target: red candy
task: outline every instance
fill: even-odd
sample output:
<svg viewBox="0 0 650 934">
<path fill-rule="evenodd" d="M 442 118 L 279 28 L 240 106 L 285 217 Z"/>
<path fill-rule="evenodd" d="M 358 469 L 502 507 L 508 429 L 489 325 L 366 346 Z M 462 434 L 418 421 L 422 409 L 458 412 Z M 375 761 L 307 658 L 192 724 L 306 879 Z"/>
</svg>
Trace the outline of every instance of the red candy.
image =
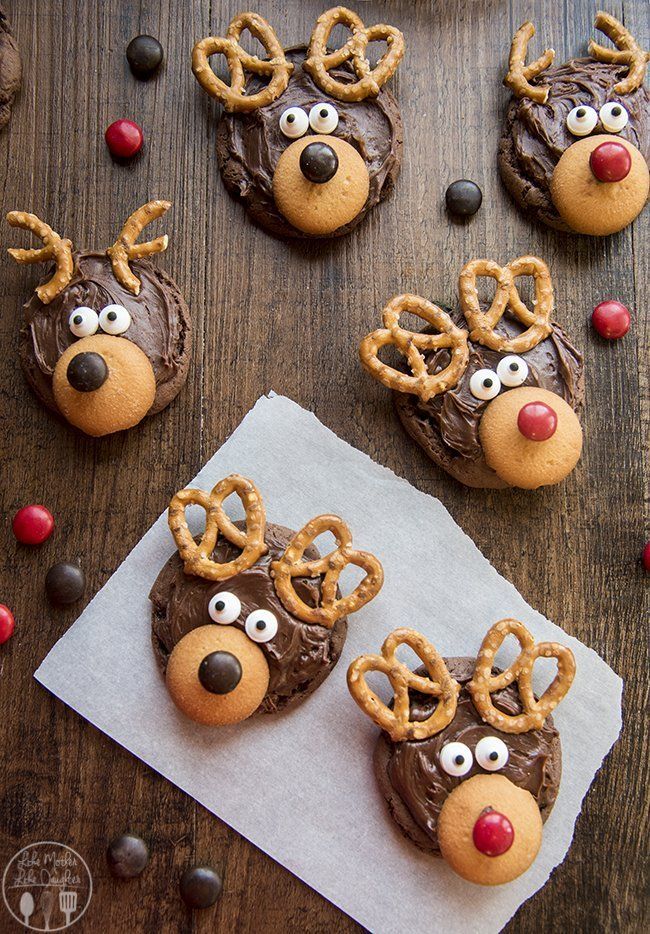
<svg viewBox="0 0 650 934">
<path fill-rule="evenodd" d="M 120 119 L 111 124 L 105 132 L 105 140 L 112 155 L 118 158 L 131 158 L 142 148 L 144 138 L 142 130 L 136 123 L 127 119 Z"/>
<path fill-rule="evenodd" d="M 7 642 L 13 633 L 15 625 L 15 621 L 12 613 L 6 605 L 0 604 L 0 644 Z"/>
<path fill-rule="evenodd" d="M 509 850 L 514 840 L 514 830 L 512 824 L 506 816 L 494 810 L 490 810 L 481 814 L 475 823 L 473 830 L 473 841 L 476 848 L 484 855 L 494 857 L 501 855 Z"/>
<path fill-rule="evenodd" d="M 18 510 L 13 519 L 12 526 L 13 532 L 16 538 L 20 543 L 28 545 L 39 545 L 46 541 L 54 530 L 54 518 L 47 508 L 41 505 L 29 505 Z"/>
<path fill-rule="evenodd" d="M 534 441 L 546 441 L 555 433 L 557 426 L 557 414 L 550 406 L 543 402 L 533 401 L 523 406 L 519 413 L 517 423 L 519 431 L 528 439 Z"/>
<path fill-rule="evenodd" d="M 650 541 L 648 541 L 645 546 L 642 555 L 642 559 L 644 567 L 646 571 L 650 572 Z"/>
<path fill-rule="evenodd" d="M 628 332 L 630 325 L 630 314 L 627 308 L 618 301 L 611 300 L 599 303 L 593 311 L 591 320 L 594 328 L 600 336 L 606 339 L 617 339 L 622 337 Z"/>
<path fill-rule="evenodd" d="M 630 171 L 632 162 L 630 153 L 624 145 L 618 142 L 611 141 L 602 143 L 593 150 L 590 156 L 589 165 L 596 179 L 602 182 L 617 182 L 626 178 Z"/>
</svg>

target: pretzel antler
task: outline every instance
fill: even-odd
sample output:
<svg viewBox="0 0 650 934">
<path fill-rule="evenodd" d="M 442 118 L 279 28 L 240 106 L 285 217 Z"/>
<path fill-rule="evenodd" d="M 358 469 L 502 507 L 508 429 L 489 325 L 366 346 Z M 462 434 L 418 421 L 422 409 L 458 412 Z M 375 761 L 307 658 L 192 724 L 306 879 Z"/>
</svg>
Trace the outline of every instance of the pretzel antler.
<svg viewBox="0 0 650 934">
<path fill-rule="evenodd" d="M 459 279 L 459 296 L 464 315 L 471 329 L 469 339 L 496 351 L 519 354 L 532 349 L 551 333 L 552 327 L 550 320 L 554 305 L 553 287 L 548 267 L 541 259 L 531 256 L 524 256 L 511 261 L 505 268 L 490 260 L 479 259 L 468 262 L 462 269 Z M 485 276 L 495 279 L 497 284 L 496 292 L 490 308 L 485 313 L 481 310 L 476 285 L 477 276 Z M 508 306 L 519 321 L 527 326 L 527 330 L 510 339 L 496 331 L 496 327 Z M 521 299 L 514 280 L 522 276 L 533 276 L 535 280 L 535 290 L 534 311 L 529 310 Z"/>
<path fill-rule="evenodd" d="M 17 263 L 30 264 L 54 260 L 56 264 L 56 271 L 50 280 L 36 288 L 36 293 L 43 304 L 49 304 L 71 281 L 74 268 L 71 241 L 63 238 L 34 214 L 14 210 L 6 215 L 7 222 L 13 227 L 29 230 L 43 241 L 44 245 L 41 249 L 8 249 L 9 253 Z"/>
<path fill-rule="evenodd" d="M 360 359 L 363 366 L 375 379 L 392 389 L 402 392 L 415 394 L 424 402 L 456 385 L 467 366 L 469 358 L 467 332 L 457 327 L 446 312 L 418 295 L 405 294 L 394 297 L 386 306 L 382 316 L 384 327 L 375 331 L 363 338 L 360 345 Z M 389 344 L 394 346 L 408 362 L 412 375 L 408 375 L 382 362 L 378 355 L 380 349 Z M 400 315 L 404 312 L 412 312 L 438 330 L 437 334 L 411 332 L 399 326 Z M 422 351 L 432 351 L 442 348 L 449 349 L 451 359 L 448 366 L 433 375 L 429 371 Z"/>
<path fill-rule="evenodd" d="M 127 219 L 117 240 L 106 252 L 110 259 L 115 277 L 122 286 L 136 296 L 140 293 L 141 282 L 130 269 L 129 262 L 133 260 L 164 251 L 168 245 L 168 236 L 164 235 L 146 243 L 136 244 L 135 241 L 145 227 L 154 220 L 162 216 L 171 206 L 171 202 L 160 200 L 155 200 L 147 203 L 139 208 Z"/>
<path fill-rule="evenodd" d="M 318 624 L 330 629 L 340 618 L 358 610 L 376 596 L 383 583 L 383 569 L 381 563 L 372 554 L 352 549 L 352 537 L 348 526 L 338 516 L 322 515 L 311 520 L 291 540 L 281 558 L 270 565 L 277 594 L 287 610 L 306 623 Z M 314 578 L 322 575 L 320 606 L 314 608 L 307 605 L 297 594 L 293 584 L 293 577 Z M 348 596 L 337 599 L 337 590 L 339 578 L 343 569 L 350 564 L 362 568 L 366 573 L 364 578 Z M 318 559 L 307 561 L 303 560 L 304 552 L 319 535 L 328 531 L 334 534 L 337 546 L 333 552 Z"/>
<path fill-rule="evenodd" d="M 503 83 L 512 90 L 516 97 L 521 98 L 526 97 L 538 103 L 546 103 L 550 90 L 549 86 L 537 85 L 531 85 L 530 80 L 538 76 L 552 64 L 556 52 L 552 49 L 547 49 L 539 58 L 529 65 L 525 65 L 528 43 L 535 33 L 535 28 L 532 22 L 527 21 L 518 29 L 513 38 L 509 56 L 509 68 Z"/>
<path fill-rule="evenodd" d="M 600 10 L 596 16 L 594 26 L 607 36 L 617 47 L 617 51 L 604 47 L 592 40 L 589 44 L 589 54 L 598 61 L 619 64 L 624 64 L 628 66 L 628 73 L 625 79 L 617 83 L 612 90 L 623 96 L 638 88 L 643 84 L 647 63 L 650 59 L 650 53 L 644 51 L 626 27 L 612 16 Z"/>
<path fill-rule="evenodd" d="M 260 493 L 251 481 L 234 473 L 218 482 L 209 494 L 199 489 L 185 489 L 175 494 L 169 506 L 168 523 L 183 561 L 186 573 L 212 580 L 225 580 L 253 566 L 261 556 L 268 551 L 264 538 L 266 525 L 265 509 Z M 189 529 L 185 513 L 186 507 L 192 504 L 200 505 L 206 512 L 205 531 L 198 546 Z M 244 507 L 246 516 L 246 528 L 245 532 L 236 527 L 224 512 L 221 504 L 233 492 L 238 495 Z M 216 546 L 219 533 L 242 551 L 238 557 L 224 564 L 215 563 L 210 557 Z"/>
<path fill-rule="evenodd" d="M 450 675 L 443 660 L 434 647 L 425 637 L 411 629 L 403 628 L 394 631 L 386 638 L 381 649 L 381 655 L 363 655 L 354 660 L 348 669 L 347 680 L 349 691 L 360 708 L 395 741 L 425 739 L 441 731 L 454 719 L 460 686 Z M 425 721 L 410 721 L 409 689 L 439 698 L 435 711 Z M 394 692 L 393 710 L 386 706 L 368 686 L 364 675 L 369 671 L 379 671 L 388 677 Z M 426 667 L 429 677 L 419 676 L 398 660 L 395 654 L 397 647 L 403 644 L 408 645 L 418 656 Z"/>
<path fill-rule="evenodd" d="M 547 716 L 559 703 L 569 690 L 575 675 L 575 659 L 570 649 L 555 642 L 535 643 L 532 635 L 521 622 L 513 619 L 505 619 L 496 623 L 488 630 L 478 654 L 472 679 L 467 686 L 477 710 L 483 720 L 506 733 L 519 733 L 541 728 Z M 531 679 L 534 662 L 538 657 L 555 658 L 558 664 L 557 675 L 538 701 L 533 694 Z M 492 693 L 503 689 L 516 680 L 524 712 L 518 715 L 507 715 L 493 705 L 491 697 Z M 492 676 L 492 668 L 496 654 L 506 637 L 511 633 L 515 635 L 522 649 L 518 657 L 508 669 L 500 674 Z"/>
<path fill-rule="evenodd" d="M 303 69 L 308 72 L 320 89 L 331 96 L 343 101 L 360 101 L 368 97 L 376 97 L 382 86 L 395 72 L 404 54 L 405 46 L 403 33 L 395 27 L 383 24 L 379 24 L 366 28 L 359 16 L 341 5 L 326 11 L 317 19 L 310 41 L 307 57 L 303 64 Z M 334 27 L 341 22 L 352 31 L 352 35 L 342 47 L 332 52 L 328 52 L 328 41 Z M 350 84 L 334 79 L 328 72 L 350 59 L 358 80 Z M 388 47 L 373 70 L 365 54 L 368 43 L 374 41 L 385 41 Z"/>
<path fill-rule="evenodd" d="M 270 24 L 256 13 L 241 13 L 231 21 L 225 37 L 207 37 L 199 41 L 194 47 L 192 55 L 192 69 L 196 78 L 206 92 L 220 101 L 227 112 L 249 112 L 268 105 L 279 97 L 286 88 L 294 68 L 286 59 L 283 48 Z M 246 52 L 238 43 L 245 28 L 260 41 L 269 54 L 269 60 L 262 60 Z M 245 70 L 264 76 L 270 76 L 269 84 L 255 94 L 245 95 Z M 232 84 L 227 84 L 216 75 L 209 63 L 209 56 L 219 53 L 226 57 Z"/>
</svg>

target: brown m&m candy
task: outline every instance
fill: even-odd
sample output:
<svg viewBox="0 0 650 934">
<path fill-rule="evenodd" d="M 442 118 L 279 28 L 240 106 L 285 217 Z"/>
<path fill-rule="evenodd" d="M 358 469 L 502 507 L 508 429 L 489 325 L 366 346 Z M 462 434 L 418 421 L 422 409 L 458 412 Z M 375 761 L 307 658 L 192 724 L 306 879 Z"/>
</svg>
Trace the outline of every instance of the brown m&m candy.
<svg viewBox="0 0 650 934">
<path fill-rule="evenodd" d="M 139 876 L 145 869 L 149 861 L 149 851 L 145 841 L 136 835 L 128 834 L 123 834 L 111 841 L 108 847 L 106 856 L 111 873 L 115 878 L 124 879 L 130 879 Z"/>
<path fill-rule="evenodd" d="M 49 600 L 56 605 L 67 605 L 76 602 L 83 594 L 85 586 L 85 574 L 78 565 L 66 562 L 59 562 L 50 567 L 45 577 L 45 588 Z"/>
<path fill-rule="evenodd" d="M 220 877 L 212 867 L 205 865 L 197 865 L 186 870 L 183 874 L 180 881 L 180 893 L 183 900 L 188 907 L 194 909 L 202 909 L 210 907 L 215 904 L 222 891 L 222 882 Z"/>
</svg>

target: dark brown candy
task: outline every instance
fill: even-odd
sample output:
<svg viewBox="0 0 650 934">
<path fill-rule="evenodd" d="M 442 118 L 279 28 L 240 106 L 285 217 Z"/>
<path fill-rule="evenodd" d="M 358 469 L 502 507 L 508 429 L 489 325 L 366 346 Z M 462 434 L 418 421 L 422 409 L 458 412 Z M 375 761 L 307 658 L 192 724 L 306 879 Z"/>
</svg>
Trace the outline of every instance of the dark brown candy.
<svg viewBox="0 0 650 934">
<path fill-rule="evenodd" d="M 180 895 L 187 906 L 193 909 L 200 909 L 207 908 L 215 904 L 222 891 L 222 880 L 215 870 L 208 866 L 199 865 L 187 869 L 183 874 L 180 881 Z"/>
<path fill-rule="evenodd" d="M 143 34 L 133 38 L 127 47 L 126 54 L 129 65 L 133 74 L 137 77 L 143 79 L 149 78 L 156 72 L 163 60 L 163 47 L 157 39 L 149 35 Z"/>
<path fill-rule="evenodd" d="M 110 841 L 107 851 L 107 860 L 111 873 L 115 878 L 124 879 L 135 878 L 141 874 L 149 862 L 149 850 L 144 840 L 137 836 L 129 834 L 124 834 Z"/>
<path fill-rule="evenodd" d="M 46 575 L 45 582 L 46 593 L 51 602 L 58 605 L 66 605 L 76 602 L 83 594 L 85 586 L 85 575 L 81 568 L 76 564 L 61 562 L 51 566 Z"/>
</svg>

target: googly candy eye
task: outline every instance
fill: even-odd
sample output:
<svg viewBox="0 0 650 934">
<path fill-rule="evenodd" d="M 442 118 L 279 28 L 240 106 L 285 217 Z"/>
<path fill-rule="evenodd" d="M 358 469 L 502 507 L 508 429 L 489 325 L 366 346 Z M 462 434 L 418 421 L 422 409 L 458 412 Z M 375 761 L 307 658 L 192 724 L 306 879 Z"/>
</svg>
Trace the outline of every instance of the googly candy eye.
<svg viewBox="0 0 650 934">
<path fill-rule="evenodd" d="M 480 400 L 490 400 L 494 398 L 498 395 L 501 388 L 501 383 L 499 377 L 495 371 L 485 368 L 476 371 L 472 376 L 470 380 L 470 391 L 474 397 Z"/>
<path fill-rule="evenodd" d="M 258 609 L 250 613 L 247 618 L 245 624 L 245 631 L 249 638 L 256 642 L 261 643 L 267 642 L 274 638 L 278 630 L 278 624 L 276 616 L 270 611 L 262 609 Z"/>
<path fill-rule="evenodd" d="M 508 748 L 503 740 L 495 736 L 484 736 L 477 744 L 475 748 L 475 756 L 477 764 L 487 771 L 496 771 L 503 768 L 507 764 L 509 757 L 509 753 Z"/>
<path fill-rule="evenodd" d="M 314 132 L 324 134 L 331 134 L 337 127 L 339 120 L 338 112 L 334 106 L 324 102 L 315 104 L 310 110 L 309 117 L 309 123 Z"/>
<path fill-rule="evenodd" d="M 72 311 L 69 317 L 68 322 L 69 328 L 73 335 L 80 338 L 93 335 L 97 332 L 99 325 L 99 318 L 96 311 L 89 307 L 81 306 Z"/>
<path fill-rule="evenodd" d="M 214 595 L 210 600 L 208 606 L 208 613 L 211 619 L 215 622 L 222 625 L 227 625 L 233 623 L 239 616 L 241 612 L 241 603 L 238 597 L 234 593 L 223 591 Z"/>
<path fill-rule="evenodd" d="M 571 110 L 567 116 L 566 121 L 567 128 L 572 135 L 581 137 L 589 135 L 594 129 L 598 122 L 598 115 L 593 107 L 586 105 L 579 105 Z"/>
<path fill-rule="evenodd" d="M 473 763 L 473 757 L 471 751 L 468 746 L 460 742 L 451 742 L 444 745 L 439 755 L 441 766 L 446 773 L 452 776 L 459 777 L 463 776 L 469 772 Z"/>
<path fill-rule="evenodd" d="M 281 116 L 279 123 L 282 133 L 287 137 L 293 139 L 299 138 L 305 134 L 309 127 L 309 119 L 306 112 L 301 107 L 291 107 L 284 111 Z"/>
<path fill-rule="evenodd" d="M 528 366 L 524 359 L 515 355 L 508 355 L 500 360 L 497 366 L 497 374 L 503 386 L 510 387 L 514 387 L 522 385 L 526 380 L 529 371 Z"/>
<path fill-rule="evenodd" d="M 606 103 L 600 110 L 599 113 L 600 120 L 605 130 L 615 134 L 620 132 L 624 129 L 628 122 L 629 116 L 627 111 L 623 105 L 616 101 Z"/>
<path fill-rule="evenodd" d="M 116 304 L 111 304 L 104 307 L 99 314 L 99 325 L 105 333 L 112 335 L 118 335 L 123 333 L 131 326 L 131 316 L 127 309 L 123 306 Z"/>
</svg>

